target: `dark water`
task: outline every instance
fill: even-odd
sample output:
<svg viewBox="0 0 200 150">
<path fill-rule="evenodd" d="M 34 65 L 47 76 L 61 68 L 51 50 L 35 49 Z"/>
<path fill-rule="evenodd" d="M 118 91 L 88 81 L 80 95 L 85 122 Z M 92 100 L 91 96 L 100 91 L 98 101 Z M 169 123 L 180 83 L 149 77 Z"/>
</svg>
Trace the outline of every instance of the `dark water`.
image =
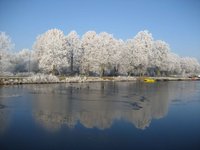
<svg viewBox="0 0 200 150">
<path fill-rule="evenodd" d="M 196 81 L 185 82 L 181 81 L 177 82 L 159 82 L 154 84 L 126 82 L 87 83 L 46 85 L 35 85 L 3 86 L 0 87 L 0 150 L 6 150 L 8 149 L 13 150 L 17 149 L 24 150 L 38 150 L 55 149 L 62 150 L 67 149 L 71 150 L 80 149 L 106 149 L 110 150 L 123 149 L 148 149 L 171 150 L 175 149 L 180 150 L 190 149 L 195 150 L 200 149 L 200 82 Z"/>
</svg>

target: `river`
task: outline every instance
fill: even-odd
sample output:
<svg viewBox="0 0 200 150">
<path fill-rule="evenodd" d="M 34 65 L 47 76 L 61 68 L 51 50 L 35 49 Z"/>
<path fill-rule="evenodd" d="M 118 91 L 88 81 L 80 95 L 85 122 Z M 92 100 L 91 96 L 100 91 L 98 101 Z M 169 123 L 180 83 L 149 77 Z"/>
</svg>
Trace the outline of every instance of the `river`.
<svg viewBox="0 0 200 150">
<path fill-rule="evenodd" d="M 161 149 L 180 150 L 185 149 L 200 150 L 200 81 L 176 81 L 149 83 L 132 82 L 97 82 L 93 83 L 53 84 L 18 85 L 0 86 L 0 149 L 3 150 L 38 150 L 55 149 L 62 150 L 67 149 L 71 150 L 82 149 L 106 149 L 111 150 L 124 149 Z"/>
</svg>

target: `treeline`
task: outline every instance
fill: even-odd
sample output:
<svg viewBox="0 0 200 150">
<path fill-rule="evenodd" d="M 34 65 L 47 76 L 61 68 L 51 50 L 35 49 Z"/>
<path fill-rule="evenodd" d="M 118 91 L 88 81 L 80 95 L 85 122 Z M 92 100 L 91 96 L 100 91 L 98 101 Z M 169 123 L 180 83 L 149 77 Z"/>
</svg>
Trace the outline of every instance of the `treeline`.
<svg viewBox="0 0 200 150">
<path fill-rule="evenodd" d="M 133 38 L 125 41 L 115 38 L 110 34 L 103 32 L 98 34 L 94 31 L 87 31 L 81 38 L 75 31 L 71 31 L 68 35 L 64 35 L 63 31 L 56 29 L 51 29 L 37 37 L 33 45 L 32 50 L 23 49 L 17 53 L 12 53 L 13 45 L 10 39 L 10 37 L 3 32 L 0 32 L 0 74 L 10 73 L 14 74 L 19 73 L 26 73 L 30 72 L 37 73 L 39 72 L 48 74 L 52 73 L 58 75 L 70 75 L 79 74 L 95 76 L 135 75 L 161 76 L 176 75 L 194 75 L 200 73 L 200 65 L 196 58 L 186 57 L 181 57 L 171 52 L 169 45 L 165 42 L 160 40 L 154 40 L 151 33 L 145 30 L 140 32 Z"/>
</svg>

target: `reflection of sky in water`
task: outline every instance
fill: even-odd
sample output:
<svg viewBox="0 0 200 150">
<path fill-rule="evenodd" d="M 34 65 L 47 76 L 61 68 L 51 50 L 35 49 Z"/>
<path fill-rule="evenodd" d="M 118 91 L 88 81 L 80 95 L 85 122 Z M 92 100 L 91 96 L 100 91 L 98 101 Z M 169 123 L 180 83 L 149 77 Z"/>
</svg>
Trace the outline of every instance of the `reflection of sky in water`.
<svg viewBox="0 0 200 150">
<path fill-rule="evenodd" d="M 186 135 L 193 139 L 195 144 L 197 135 L 200 137 L 200 133 L 194 130 L 199 130 L 200 120 L 200 82 L 159 82 L 154 84 L 119 82 L 107 82 L 103 83 L 81 83 L 68 84 L 36 85 L 9 86 L 0 88 L 0 145 L 3 135 L 7 134 L 16 138 L 16 134 L 21 140 L 27 136 L 34 138 L 37 135 L 41 137 L 49 133 L 59 137 L 63 136 L 73 143 L 73 138 L 78 136 L 80 138 L 86 136 L 86 141 L 95 138 L 96 142 L 100 139 L 105 142 L 108 137 L 103 134 L 121 136 L 121 138 L 125 135 L 124 139 L 129 138 L 128 134 L 138 137 L 134 139 L 140 143 L 140 140 L 150 140 L 152 142 L 151 136 L 157 140 L 161 140 L 159 135 L 163 134 L 163 138 L 169 137 L 169 142 L 175 138 L 179 135 Z M 109 142 L 114 142 L 116 137 L 110 137 Z M 192 129 L 188 130 L 192 124 Z M 22 132 L 24 136 L 19 136 Z M 98 130 L 98 136 L 96 135 Z M 65 133 L 67 135 L 61 135 Z"/>
</svg>

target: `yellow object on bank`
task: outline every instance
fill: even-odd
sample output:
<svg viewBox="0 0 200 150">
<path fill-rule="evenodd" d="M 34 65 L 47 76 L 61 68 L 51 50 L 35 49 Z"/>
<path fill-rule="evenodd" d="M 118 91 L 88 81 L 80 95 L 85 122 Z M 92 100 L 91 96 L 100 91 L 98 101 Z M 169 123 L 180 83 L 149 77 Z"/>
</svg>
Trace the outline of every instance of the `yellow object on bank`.
<svg viewBox="0 0 200 150">
<path fill-rule="evenodd" d="M 144 81 L 145 82 L 149 83 L 153 83 L 157 80 L 149 78 L 145 78 Z"/>
</svg>

